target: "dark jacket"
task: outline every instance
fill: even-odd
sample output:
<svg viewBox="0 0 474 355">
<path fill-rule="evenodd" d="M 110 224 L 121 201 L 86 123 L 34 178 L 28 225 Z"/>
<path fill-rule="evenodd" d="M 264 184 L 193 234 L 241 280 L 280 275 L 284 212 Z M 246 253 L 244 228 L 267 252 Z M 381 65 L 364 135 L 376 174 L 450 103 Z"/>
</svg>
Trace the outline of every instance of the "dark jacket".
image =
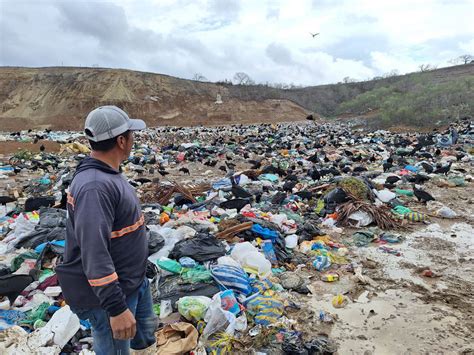
<svg viewBox="0 0 474 355">
<path fill-rule="evenodd" d="M 113 317 L 128 309 L 124 298 L 135 291 L 144 280 L 148 253 L 144 220 L 138 199 L 132 187 L 119 172 L 101 161 L 87 157 L 78 166 L 68 193 L 67 204 L 66 246 L 63 262 L 56 269 L 61 287 L 67 303 L 74 307 L 83 308 L 103 307 Z"/>
</svg>

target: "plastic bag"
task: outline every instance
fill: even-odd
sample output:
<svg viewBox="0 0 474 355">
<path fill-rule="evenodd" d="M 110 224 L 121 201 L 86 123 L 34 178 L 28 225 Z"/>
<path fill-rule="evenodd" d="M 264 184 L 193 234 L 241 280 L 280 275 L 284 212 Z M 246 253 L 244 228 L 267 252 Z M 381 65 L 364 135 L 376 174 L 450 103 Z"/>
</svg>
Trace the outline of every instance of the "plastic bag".
<svg viewBox="0 0 474 355">
<path fill-rule="evenodd" d="M 211 268 L 211 272 L 212 276 L 217 283 L 224 289 L 230 289 L 236 292 L 237 295 L 241 295 L 248 296 L 252 291 L 250 284 L 249 279 L 245 271 L 240 267 L 231 266 L 227 265 L 216 265 Z"/>
<path fill-rule="evenodd" d="M 235 296 L 233 291 L 231 290 L 226 290 L 221 292 L 221 305 L 223 309 L 232 313 L 237 316 L 240 312 L 240 307 Z"/>
<path fill-rule="evenodd" d="M 354 222 L 356 223 L 352 223 L 356 228 L 364 227 L 372 223 L 373 219 L 367 212 L 359 210 L 348 216 L 349 220 Z"/>
<path fill-rule="evenodd" d="M 271 265 L 270 261 L 265 258 L 264 254 L 260 253 L 253 245 L 248 242 L 240 243 L 235 245 L 231 252 L 231 257 L 239 262 L 241 266 L 249 272 L 258 274 L 260 278 L 266 278 L 271 272 Z"/>
<path fill-rule="evenodd" d="M 197 282 L 199 283 L 184 283 L 179 275 L 173 275 L 166 277 L 162 277 L 159 281 L 157 288 L 158 294 L 153 297 L 155 302 L 165 299 L 170 299 L 173 305 L 182 297 L 187 296 L 204 296 L 211 297 L 220 291 L 215 283 Z"/>
<path fill-rule="evenodd" d="M 272 241 L 273 242 L 277 239 L 279 234 L 275 231 L 268 228 L 265 228 L 258 224 L 253 224 L 251 230 L 254 233 L 260 236 L 264 239 L 268 239 Z"/>
<path fill-rule="evenodd" d="M 446 206 L 443 206 L 443 207 L 436 211 L 436 215 L 443 218 L 447 218 L 449 219 L 454 218 L 458 215 L 453 210 Z"/>
<path fill-rule="evenodd" d="M 182 270 L 182 266 L 177 261 L 164 257 L 161 258 L 161 259 L 157 261 L 157 265 L 162 269 L 169 272 L 176 274 L 179 274 Z"/>
<path fill-rule="evenodd" d="M 236 323 L 236 318 L 234 314 L 230 312 L 223 309 L 221 305 L 221 301 L 220 293 L 214 295 L 206 313 L 204 320 L 207 324 L 203 331 L 202 336 L 205 341 L 210 335 L 220 331 L 224 331 L 230 335 L 234 335 L 235 331 Z"/>
<path fill-rule="evenodd" d="M 396 194 L 386 189 L 379 191 L 378 191 L 374 189 L 373 191 L 379 200 L 385 203 L 387 203 L 391 200 L 395 198 L 396 198 Z"/>
<path fill-rule="evenodd" d="M 165 241 L 163 237 L 156 231 L 149 230 L 148 235 L 148 245 L 149 255 L 153 254 L 159 251 L 165 245 Z"/>
<path fill-rule="evenodd" d="M 54 334 L 53 338 L 53 342 L 61 348 L 63 348 L 76 333 L 80 327 L 80 323 L 79 319 L 70 309 L 70 307 L 66 305 L 54 313 L 52 317 L 44 327 L 39 330 L 40 333 L 45 334 Z"/>
<path fill-rule="evenodd" d="M 293 249 L 297 247 L 298 243 L 298 236 L 294 234 L 290 235 L 285 237 L 285 247 L 291 249 Z"/>
<path fill-rule="evenodd" d="M 170 254 L 170 258 L 177 259 L 186 256 L 193 258 L 195 261 L 200 262 L 216 259 L 221 256 L 225 255 L 225 246 L 214 236 L 209 234 L 201 233 L 190 239 L 181 241 L 176 244 Z"/>
<path fill-rule="evenodd" d="M 178 231 L 171 228 L 156 226 L 158 225 L 150 225 L 146 227 L 152 231 L 156 232 L 163 237 L 164 241 L 164 245 L 158 252 L 154 253 L 148 257 L 148 260 L 153 263 L 155 263 L 162 257 L 168 257 L 171 251 L 174 247 L 176 243 L 184 238 L 184 235 Z"/>
<path fill-rule="evenodd" d="M 179 299 L 177 303 L 179 313 L 189 321 L 194 320 L 196 321 L 204 319 L 207 310 L 211 302 L 211 298 L 203 296 L 187 296 Z"/>
<path fill-rule="evenodd" d="M 181 273 L 181 278 L 186 282 L 193 283 L 204 282 L 208 282 L 212 280 L 212 277 L 211 272 L 201 265 L 199 265 L 194 268 L 190 269 L 184 269 L 186 270 Z"/>
<path fill-rule="evenodd" d="M 235 260 L 232 257 L 228 256 L 223 256 L 217 259 L 218 266 L 219 265 L 228 265 L 237 267 L 241 267 L 241 265 Z"/>
<path fill-rule="evenodd" d="M 330 263 L 329 257 L 321 255 L 320 255 L 316 257 L 316 258 L 313 262 L 313 266 L 319 271 L 325 270 L 329 268 L 331 265 L 331 261 Z"/>
<path fill-rule="evenodd" d="M 250 314 L 254 316 L 254 322 L 261 325 L 266 326 L 277 322 L 283 313 L 284 308 L 283 303 L 274 297 L 257 294 L 248 298 L 245 302 L 245 306 Z"/>
<path fill-rule="evenodd" d="M 173 312 L 171 300 L 161 300 L 160 307 L 160 319 L 163 319 L 170 315 Z"/>
</svg>

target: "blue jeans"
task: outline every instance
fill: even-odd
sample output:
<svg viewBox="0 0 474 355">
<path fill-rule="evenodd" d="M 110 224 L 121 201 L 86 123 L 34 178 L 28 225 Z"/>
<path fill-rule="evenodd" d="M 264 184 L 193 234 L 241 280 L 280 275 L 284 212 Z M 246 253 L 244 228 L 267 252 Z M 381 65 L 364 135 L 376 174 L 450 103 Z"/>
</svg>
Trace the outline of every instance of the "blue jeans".
<svg viewBox="0 0 474 355">
<path fill-rule="evenodd" d="M 144 349 L 152 345 L 156 342 L 155 334 L 156 326 L 156 317 L 153 311 L 153 306 L 149 282 L 146 277 L 143 283 L 133 294 L 126 297 L 126 302 L 130 311 L 134 314 L 136 321 L 136 336 L 131 340 L 118 340 L 114 339 L 110 325 L 108 312 L 101 308 L 86 309 L 71 307 L 72 311 L 77 314 L 80 319 L 89 321 L 92 327 L 93 345 L 93 349 L 97 355 L 128 355 L 130 352 L 130 348 L 137 350 Z"/>
</svg>

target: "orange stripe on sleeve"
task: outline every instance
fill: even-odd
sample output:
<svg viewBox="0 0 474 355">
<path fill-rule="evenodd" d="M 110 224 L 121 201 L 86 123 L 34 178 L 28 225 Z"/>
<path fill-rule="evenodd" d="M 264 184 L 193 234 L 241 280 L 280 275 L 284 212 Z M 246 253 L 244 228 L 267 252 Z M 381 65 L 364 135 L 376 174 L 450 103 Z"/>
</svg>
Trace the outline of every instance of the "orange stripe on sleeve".
<svg viewBox="0 0 474 355">
<path fill-rule="evenodd" d="M 69 193 L 67 193 L 67 203 L 71 205 L 74 210 L 74 201 L 75 203 L 73 196 Z"/>
<path fill-rule="evenodd" d="M 142 214 L 141 216 L 137 222 L 130 226 L 125 227 L 117 231 L 113 231 L 111 234 L 111 238 L 116 238 L 121 237 L 125 235 L 135 231 L 139 228 L 144 224 L 144 217 Z"/>
<path fill-rule="evenodd" d="M 117 280 L 118 278 L 118 276 L 115 271 L 114 273 L 111 274 L 102 278 L 96 279 L 92 279 L 88 280 L 89 284 L 93 287 L 103 286 L 111 283 Z"/>
</svg>

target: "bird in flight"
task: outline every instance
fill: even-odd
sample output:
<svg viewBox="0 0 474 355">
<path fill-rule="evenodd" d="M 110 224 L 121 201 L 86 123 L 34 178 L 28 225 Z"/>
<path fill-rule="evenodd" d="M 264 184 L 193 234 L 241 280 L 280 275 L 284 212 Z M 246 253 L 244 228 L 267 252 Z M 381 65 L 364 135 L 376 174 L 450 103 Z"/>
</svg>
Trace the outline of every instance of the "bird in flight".
<svg viewBox="0 0 474 355">
<path fill-rule="evenodd" d="M 313 33 L 315 34 L 311 33 L 310 33 L 313 38 L 314 38 L 318 35 L 320 34 L 318 33 Z"/>
</svg>

